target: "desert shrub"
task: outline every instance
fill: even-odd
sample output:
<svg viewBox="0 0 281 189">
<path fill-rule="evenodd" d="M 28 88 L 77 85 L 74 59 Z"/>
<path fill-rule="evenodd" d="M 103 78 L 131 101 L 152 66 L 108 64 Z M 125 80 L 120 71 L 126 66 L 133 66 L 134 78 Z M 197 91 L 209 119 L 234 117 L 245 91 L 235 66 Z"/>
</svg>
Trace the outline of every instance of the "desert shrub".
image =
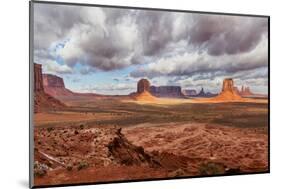
<svg viewBox="0 0 281 189">
<path fill-rule="evenodd" d="M 225 166 L 221 163 L 212 162 L 209 162 L 201 164 L 199 170 L 201 175 L 215 175 L 224 174 L 225 172 Z"/>
<path fill-rule="evenodd" d="M 79 162 L 78 165 L 77 169 L 79 170 L 87 168 L 89 166 L 87 162 L 81 161 L 83 162 Z"/>
<path fill-rule="evenodd" d="M 67 165 L 66 169 L 69 171 L 71 171 L 73 168 L 73 166 L 71 165 Z"/>
<path fill-rule="evenodd" d="M 82 124 L 80 124 L 79 127 L 81 130 L 84 129 L 85 126 Z"/>
<path fill-rule="evenodd" d="M 52 127 L 48 127 L 47 130 L 49 132 L 53 131 L 55 129 Z"/>
</svg>

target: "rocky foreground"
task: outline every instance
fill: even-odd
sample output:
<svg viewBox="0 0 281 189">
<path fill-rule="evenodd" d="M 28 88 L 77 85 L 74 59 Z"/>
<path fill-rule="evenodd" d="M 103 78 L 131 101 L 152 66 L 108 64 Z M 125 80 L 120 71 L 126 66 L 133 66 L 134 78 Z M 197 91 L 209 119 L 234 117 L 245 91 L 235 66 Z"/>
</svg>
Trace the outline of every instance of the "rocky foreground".
<svg viewBox="0 0 281 189">
<path fill-rule="evenodd" d="M 203 175 L 232 174 L 251 172 L 260 172 L 267 171 L 268 167 L 267 162 L 267 134 L 261 129 L 246 129 L 226 127 L 215 125 L 193 124 L 171 124 L 163 124 L 149 125 L 145 124 L 124 128 L 124 129 L 112 127 L 100 128 L 86 128 L 82 125 L 74 128 L 55 128 L 51 127 L 42 129 L 35 129 L 35 185 L 60 184 L 90 182 L 98 182 L 122 180 L 160 178 Z"/>
</svg>

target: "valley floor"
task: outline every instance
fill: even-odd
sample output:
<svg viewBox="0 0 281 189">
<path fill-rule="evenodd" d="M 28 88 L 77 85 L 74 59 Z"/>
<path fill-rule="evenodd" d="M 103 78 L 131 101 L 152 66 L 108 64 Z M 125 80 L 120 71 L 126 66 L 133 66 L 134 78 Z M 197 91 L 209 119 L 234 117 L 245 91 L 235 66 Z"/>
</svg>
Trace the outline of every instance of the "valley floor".
<svg viewBox="0 0 281 189">
<path fill-rule="evenodd" d="M 35 169 L 35 186 L 51 185 L 130 180 L 213 175 L 224 175 L 245 173 L 268 172 L 268 112 L 266 103 L 251 103 L 241 102 L 223 103 L 175 104 L 171 105 L 163 104 L 137 104 L 114 99 L 85 101 L 63 99 L 69 107 L 58 111 L 47 111 L 35 114 L 34 119 Z"/>
</svg>

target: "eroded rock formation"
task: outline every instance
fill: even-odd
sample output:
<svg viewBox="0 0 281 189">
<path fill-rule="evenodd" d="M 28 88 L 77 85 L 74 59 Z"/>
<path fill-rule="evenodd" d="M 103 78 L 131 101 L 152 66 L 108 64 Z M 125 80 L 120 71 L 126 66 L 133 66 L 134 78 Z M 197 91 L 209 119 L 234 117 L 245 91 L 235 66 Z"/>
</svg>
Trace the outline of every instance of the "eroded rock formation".
<svg viewBox="0 0 281 189">
<path fill-rule="evenodd" d="M 194 96 L 199 97 L 213 97 L 217 95 L 218 94 L 214 94 L 210 92 L 205 92 L 204 88 L 202 87 L 200 91 L 197 95 Z"/>
<path fill-rule="evenodd" d="M 234 83 L 233 79 L 229 78 L 225 78 L 227 79 L 224 79 L 221 93 L 217 96 L 213 98 L 213 100 L 226 101 L 231 101 L 240 100 L 243 98 L 237 93 L 237 89 L 235 89 Z"/>
<path fill-rule="evenodd" d="M 137 87 L 137 93 L 141 93 L 147 91 L 149 91 L 150 83 L 147 79 L 142 79 L 138 82 Z"/>
<path fill-rule="evenodd" d="M 34 112 L 36 113 L 40 112 L 45 109 L 52 110 L 60 109 L 65 106 L 63 103 L 51 96 L 44 92 L 43 80 L 42 71 L 42 66 L 39 64 L 34 63 Z"/>
<path fill-rule="evenodd" d="M 150 82 L 146 79 L 141 79 L 137 84 L 137 91 L 136 93 L 132 93 L 131 96 L 134 99 L 138 101 L 154 101 L 155 99 L 155 97 L 151 94 L 149 90 L 150 86 Z"/>
<path fill-rule="evenodd" d="M 243 96 L 251 96 L 255 94 L 251 92 L 250 87 L 242 86 L 240 91 L 239 92 L 240 95 Z"/>
</svg>

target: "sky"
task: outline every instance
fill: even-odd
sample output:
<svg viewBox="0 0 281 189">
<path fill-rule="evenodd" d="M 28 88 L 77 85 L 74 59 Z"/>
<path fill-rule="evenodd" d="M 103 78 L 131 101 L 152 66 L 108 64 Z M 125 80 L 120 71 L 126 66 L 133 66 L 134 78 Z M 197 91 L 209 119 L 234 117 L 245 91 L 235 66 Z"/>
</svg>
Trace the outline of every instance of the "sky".
<svg viewBox="0 0 281 189">
<path fill-rule="evenodd" d="M 198 91 L 203 87 L 206 91 L 217 93 L 221 90 L 223 78 L 233 78 L 236 87 L 249 86 L 254 93 L 267 94 L 268 86 L 268 19 L 263 17 L 252 17 L 190 13 L 144 10 L 112 8 L 106 8 L 34 3 L 34 62 L 42 64 L 43 72 L 57 75 L 63 78 L 67 88 L 77 92 L 91 92 L 103 94 L 127 94 L 136 91 L 136 84 L 139 79 L 146 78 L 155 86 L 170 85 L 180 86 L 184 89 L 194 89 Z"/>
</svg>

